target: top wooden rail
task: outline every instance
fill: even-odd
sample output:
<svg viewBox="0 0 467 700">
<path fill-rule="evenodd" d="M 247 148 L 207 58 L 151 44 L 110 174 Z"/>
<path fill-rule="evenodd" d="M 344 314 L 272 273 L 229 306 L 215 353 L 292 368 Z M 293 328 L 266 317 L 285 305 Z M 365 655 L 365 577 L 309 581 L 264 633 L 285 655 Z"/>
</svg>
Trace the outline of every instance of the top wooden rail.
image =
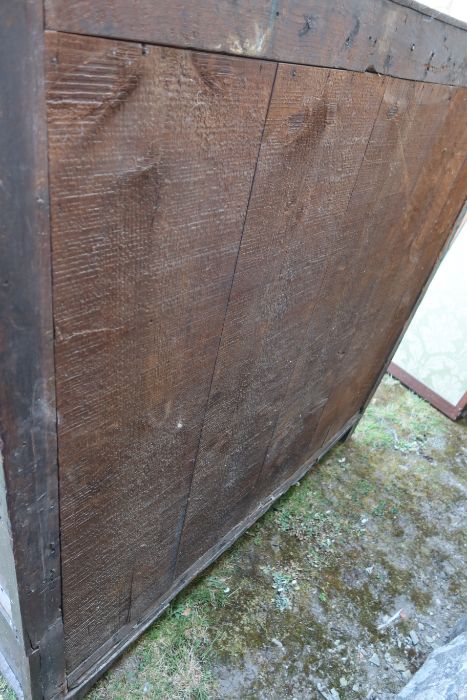
<svg viewBox="0 0 467 700">
<path fill-rule="evenodd" d="M 406 79 L 459 86 L 467 86 L 466 55 L 467 25 L 410 0 L 180 0 L 165 1 L 158 0 L 51 0 L 45 0 L 47 28 L 52 30 L 137 41 L 280 61 L 363 72 L 367 71 Z"/>
</svg>

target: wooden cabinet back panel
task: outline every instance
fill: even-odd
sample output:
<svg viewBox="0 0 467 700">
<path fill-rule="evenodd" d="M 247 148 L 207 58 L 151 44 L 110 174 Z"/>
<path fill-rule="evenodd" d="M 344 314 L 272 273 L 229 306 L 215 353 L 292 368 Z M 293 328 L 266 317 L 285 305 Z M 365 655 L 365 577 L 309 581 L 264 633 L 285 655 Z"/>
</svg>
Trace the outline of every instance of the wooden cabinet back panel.
<svg viewBox="0 0 467 700">
<path fill-rule="evenodd" d="M 47 32 L 47 51 L 53 278 L 64 622 L 68 671 L 72 671 L 127 624 L 136 622 L 181 576 L 331 440 L 360 411 L 448 235 L 464 187 L 462 114 L 465 90 L 367 74 L 284 64 Z"/>
</svg>

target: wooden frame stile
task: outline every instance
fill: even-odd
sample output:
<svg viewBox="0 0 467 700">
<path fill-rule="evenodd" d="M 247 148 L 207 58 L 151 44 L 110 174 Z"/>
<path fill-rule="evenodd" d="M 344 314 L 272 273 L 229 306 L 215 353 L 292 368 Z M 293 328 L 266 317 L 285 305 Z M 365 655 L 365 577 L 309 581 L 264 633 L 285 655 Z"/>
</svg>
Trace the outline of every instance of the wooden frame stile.
<svg viewBox="0 0 467 700">
<path fill-rule="evenodd" d="M 65 681 L 61 592 L 53 338 L 47 150 L 43 57 L 43 4 L 35 0 L 6 0 L 0 4 L 0 209 L 2 213 L 0 221 L 0 304 L 2 312 L 0 323 L 0 430 L 5 500 L 0 520 L 6 556 L 11 556 L 13 573 L 10 577 L 11 619 L 9 625 L 0 614 L 0 631 L 2 638 L 2 667 L 18 693 L 35 700 L 63 696 Z"/>
</svg>

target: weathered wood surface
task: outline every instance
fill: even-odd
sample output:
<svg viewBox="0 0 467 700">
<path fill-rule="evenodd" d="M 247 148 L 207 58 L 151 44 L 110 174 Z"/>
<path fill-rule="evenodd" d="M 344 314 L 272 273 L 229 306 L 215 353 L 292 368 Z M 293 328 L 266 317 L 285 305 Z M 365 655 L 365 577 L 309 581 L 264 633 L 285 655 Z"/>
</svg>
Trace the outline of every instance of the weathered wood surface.
<svg viewBox="0 0 467 700">
<path fill-rule="evenodd" d="M 332 446 L 342 439 L 357 420 L 359 416 L 354 416 L 342 429 L 313 456 L 313 461 L 302 464 L 299 469 L 292 477 L 281 483 L 280 487 L 271 492 L 268 498 L 258 503 L 256 508 L 213 547 L 205 552 L 195 565 L 186 570 L 183 574 L 175 579 L 170 589 L 154 603 L 136 623 L 129 625 L 124 625 L 117 634 L 83 662 L 79 667 L 69 674 L 68 678 L 70 691 L 67 697 L 75 699 L 83 697 L 86 692 L 95 680 L 99 676 L 136 640 L 145 629 L 164 612 L 170 602 L 187 584 L 214 561 L 227 549 L 254 523 L 263 515 L 274 502 L 294 484 L 298 482 L 309 470 L 314 462 L 318 461 Z"/>
<path fill-rule="evenodd" d="M 467 39 L 464 24 L 441 17 L 435 12 L 411 2 L 384 0 L 341 0 L 337 3 L 326 0 L 237 0 L 175 0 L 169 3 L 159 0 L 136 0 L 130 4 L 125 0 L 46 0 L 47 27 L 56 30 L 148 42 L 311 65 L 374 72 L 403 78 L 456 85 L 467 85 L 466 59 Z"/>
<path fill-rule="evenodd" d="M 385 93 L 364 157 L 343 224 L 342 238 L 346 243 L 332 264 L 332 276 L 322 294 L 329 303 L 318 305 L 312 328 L 327 329 L 327 337 L 320 351 L 321 359 L 331 353 L 331 362 L 322 367 L 306 353 L 302 356 L 302 363 L 290 388 L 290 401 L 295 403 L 300 395 L 300 377 L 304 375 L 318 379 L 324 371 L 329 375 L 326 381 L 332 389 L 319 429 L 331 432 L 342 422 L 342 410 L 349 416 L 360 410 L 371 387 L 416 299 L 426 277 L 426 265 L 431 266 L 443 244 L 441 233 L 433 229 L 421 261 L 407 258 L 406 249 L 414 239 L 422 222 L 434 223 L 429 201 L 425 201 L 420 189 L 434 174 L 431 163 L 439 147 L 438 138 L 450 128 L 461 140 L 464 132 L 460 115 L 463 109 L 455 101 L 452 107 L 455 125 L 450 117 L 452 97 L 464 99 L 463 92 L 440 86 L 431 86 L 386 79 Z M 442 155 L 446 163 L 455 163 L 459 153 L 463 156 L 462 144 L 452 141 Z M 446 196 L 453 178 L 449 170 L 444 181 L 437 173 L 441 197 Z M 414 207 L 417 214 L 409 223 L 407 218 Z M 398 300 L 403 293 L 407 295 L 402 309 Z M 304 410 L 307 400 L 306 392 L 300 410 Z M 342 325 L 348 328 L 342 337 Z"/>
<path fill-rule="evenodd" d="M 220 537 L 311 456 L 361 408 L 443 244 L 446 230 L 438 221 L 439 212 L 466 153 L 465 130 L 460 116 L 465 108 L 465 91 L 392 79 L 280 65 L 265 132 L 237 268 L 200 445 L 178 564 L 178 574 L 195 561 L 205 547 Z M 445 218 L 452 225 L 452 213 Z"/>
<path fill-rule="evenodd" d="M 341 249 L 350 243 L 341 238 L 342 223 L 383 93 L 385 80 L 376 76 L 285 65 L 280 65 L 262 145 L 237 268 L 202 434 L 178 564 L 179 574 L 218 539 L 246 516 L 258 498 L 257 483 L 282 413 L 284 401 L 299 357 L 304 348 L 316 364 L 312 376 L 300 373 L 301 386 L 310 394 L 302 412 L 293 410 L 284 429 L 291 449 L 300 451 L 297 439 L 307 445 L 309 458 L 320 446 L 312 439 L 331 388 L 316 380 L 322 368 L 317 358 L 327 345 L 329 329 L 323 324 L 309 331 L 310 317 L 334 302 L 321 294 L 327 276 L 335 277 L 334 263 Z M 283 454 L 297 468 L 304 462 Z"/>
<path fill-rule="evenodd" d="M 272 63 L 150 47 L 49 33 L 47 40 L 50 171 L 52 194 L 54 293 L 60 470 L 63 594 L 68 669 L 72 669 L 127 622 L 136 620 L 171 584 L 182 522 L 230 289 L 270 93 L 276 68 Z"/>
<path fill-rule="evenodd" d="M 466 135 L 465 130 L 458 145 L 457 159 L 462 162 L 453 183 L 444 193 L 444 204 L 431 228 L 430 235 L 434 231 L 438 231 L 443 244 L 434 263 L 429 268 L 423 285 L 420 289 L 415 302 L 403 326 L 399 329 L 395 341 L 388 350 L 386 357 L 381 367 L 376 380 L 369 391 L 365 402 L 362 408 L 362 412 L 366 409 L 374 394 L 384 374 L 388 369 L 390 362 L 402 339 L 406 330 L 423 298 L 425 292 L 435 273 L 438 266 L 448 247 L 453 234 L 454 228 L 461 212 L 466 207 L 467 179 L 467 159 L 465 155 L 466 141 Z M 458 99 L 460 112 L 451 116 L 457 128 L 462 121 L 461 114 L 465 112 L 467 98 L 464 90 L 462 97 Z M 445 137 L 446 141 L 450 140 L 449 130 L 446 130 Z M 354 427 L 349 434 L 353 432 Z"/>
<path fill-rule="evenodd" d="M 448 237 L 467 192 L 465 59 L 466 31 L 461 23 L 438 17 L 411 0 L 310 0 L 285 0 L 180 2 L 104 0 L 46 0 L 48 27 L 74 33 L 46 32 L 53 260 L 51 264 L 42 10 L 36 0 L 8 0 L 0 5 L 0 241 L 0 386 L 0 633 L 2 653 L 30 698 L 77 697 L 188 581 L 216 557 L 334 442 L 354 425 L 367 404 Z M 67 689 L 63 645 L 60 550 L 63 554 Z M 58 531 L 57 425 L 60 468 L 61 546 Z"/>
<path fill-rule="evenodd" d="M 3 471 L 9 522 L 16 570 L 7 572 L 16 628 L 14 639 L 16 663 L 8 652 L 5 634 L 0 631 L 0 646 L 17 673 L 25 693 L 35 698 L 53 697 L 64 684 L 63 637 L 61 609 L 57 482 L 56 431 L 50 260 L 46 126 L 43 81 L 43 26 L 42 3 L 32 0 L 3 0 L 0 4 L 0 306 L 0 467 Z"/>
<path fill-rule="evenodd" d="M 451 228 L 465 192 L 464 90 L 372 75 L 279 64 L 235 58 L 48 32 L 47 37 L 48 94 L 63 573 L 67 665 L 73 688 L 126 643 L 183 583 L 222 549 L 298 472 L 350 424 L 362 408 Z"/>
</svg>

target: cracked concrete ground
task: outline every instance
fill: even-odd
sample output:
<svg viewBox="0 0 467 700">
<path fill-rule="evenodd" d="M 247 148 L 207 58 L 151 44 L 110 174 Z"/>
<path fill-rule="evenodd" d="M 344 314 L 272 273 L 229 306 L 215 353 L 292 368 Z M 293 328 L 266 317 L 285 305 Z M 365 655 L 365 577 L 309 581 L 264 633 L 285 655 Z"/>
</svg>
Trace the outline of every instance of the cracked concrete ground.
<svg viewBox="0 0 467 700">
<path fill-rule="evenodd" d="M 179 699 L 345 700 L 389 697 L 401 690 L 433 648 L 439 647 L 467 607 L 465 514 L 466 510 L 467 420 L 455 424 L 386 375 L 351 441 L 334 448 L 299 484 L 291 489 L 239 542 L 173 602 L 168 611 L 101 680 L 89 696 L 93 700 L 124 700 L 128 698 Z M 0 700 L 12 697 L 0 680 Z"/>
</svg>

